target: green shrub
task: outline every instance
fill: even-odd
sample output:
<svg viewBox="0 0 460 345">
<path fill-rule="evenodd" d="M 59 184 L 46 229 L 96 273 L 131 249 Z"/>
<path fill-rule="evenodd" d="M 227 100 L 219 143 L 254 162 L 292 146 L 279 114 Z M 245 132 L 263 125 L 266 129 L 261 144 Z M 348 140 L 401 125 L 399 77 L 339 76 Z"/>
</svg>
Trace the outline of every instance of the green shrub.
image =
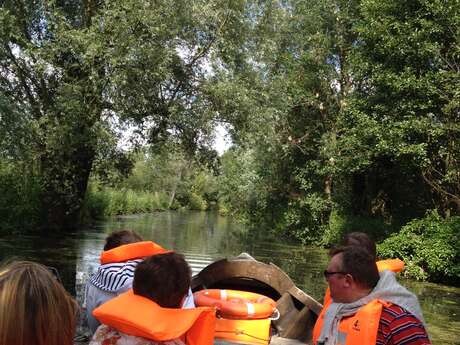
<svg viewBox="0 0 460 345">
<path fill-rule="evenodd" d="M 83 212 L 82 214 L 84 219 L 98 219 L 115 215 L 141 213 L 150 212 L 158 210 L 164 210 L 168 208 L 169 199 L 168 194 L 156 192 L 153 193 L 149 192 L 136 191 L 129 189 L 124 189 L 118 190 L 110 188 L 101 188 L 91 185 L 86 194 Z"/>
<path fill-rule="evenodd" d="M 85 198 L 82 209 L 82 218 L 83 222 L 87 222 L 91 220 L 103 219 L 106 214 L 107 209 L 110 201 L 108 195 L 103 191 L 95 184 L 90 184 L 85 195 Z"/>
<path fill-rule="evenodd" d="M 219 200 L 218 204 L 217 205 L 218 211 L 220 215 L 225 216 L 229 215 L 230 213 L 230 209 L 226 203 L 222 201 Z"/>
<path fill-rule="evenodd" d="M 207 203 L 204 199 L 204 198 L 197 194 L 193 192 L 190 192 L 188 195 L 188 205 L 191 210 L 202 210 L 202 211 L 207 209 Z"/>
<path fill-rule="evenodd" d="M 284 223 L 282 226 L 287 235 L 292 236 L 307 244 L 318 242 L 325 230 L 330 209 L 330 202 L 317 193 L 312 193 L 289 202 L 288 207 L 284 215 Z"/>
<path fill-rule="evenodd" d="M 110 190 L 106 190 L 106 192 L 108 196 L 109 202 L 108 207 L 106 210 L 106 216 L 117 215 L 128 213 L 127 208 L 126 192 L 123 190 L 116 190 L 108 189 Z"/>
<path fill-rule="evenodd" d="M 162 192 L 154 192 L 152 198 L 153 196 L 153 202 L 155 211 L 156 210 L 164 210 L 168 209 L 168 207 L 171 209 L 177 209 L 181 207 L 181 205 L 175 200 L 174 199 L 172 205 L 170 205 L 170 195 L 166 193 Z"/>
<path fill-rule="evenodd" d="M 332 211 L 329 217 L 329 223 L 324 232 L 322 236 L 322 241 L 321 241 L 324 245 L 329 246 L 339 243 L 347 227 L 346 224 L 346 219 L 341 213 L 336 210 L 332 210 Z"/>
<path fill-rule="evenodd" d="M 322 239 L 322 243 L 327 246 L 330 246 L 339 243 L 345 234 L 357 231 L 366 233 L 373 239 L 377 241 L 386 237 L 394 230 L 391 224 L 387 224 L 380 218 L 357 216 L 349 215 L 337 210 L 333 210 L 330 215 L 329 219 L 329 223 L 324 232 Z"/>
<path fill-rule="evenodd" d="M 10 166 L 0 165 L 0 232 L 18 232 L 29 231 L 37 228 L 40 223 L 40 203 L 41 187 L 39 179 L 37 177 L 29 175 Z"/>
<path fill-rule="evenodd" d="M 443 218 L 435 211 L 429 211 L 424 218 L 411 221 L 401 229 L 399 233 L 393 235 L 378 245 L 378 252 L 381 257 L 386 258 L 401 258 L 406 263 L 405 275 L 412 278 L 423 280 L 427 279 L 433 281 L 453 282 L 455 284 L 460 283 L 460 217 Z"/>
</svg>

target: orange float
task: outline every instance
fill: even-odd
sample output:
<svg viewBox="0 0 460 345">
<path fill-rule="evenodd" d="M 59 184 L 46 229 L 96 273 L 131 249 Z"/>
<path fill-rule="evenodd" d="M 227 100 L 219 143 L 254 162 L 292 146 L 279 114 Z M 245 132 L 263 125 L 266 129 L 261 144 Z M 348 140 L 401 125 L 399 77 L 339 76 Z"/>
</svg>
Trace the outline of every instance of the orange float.
<svg viewBox="0 0 460 345">
<path fill-rule="evenodd" d="M 260 294 L 244 291 L 232 290 L 208 289 L 206 290 L 201 290 L 194 293 L 194 298 L 196 306 L 212 306 L 217 308 L 219 316 L 228 319 L 252 320 L 255 319 L 265 319 L 271 317 L 276 310 L 276 302 L 270 298 Z"/>
</svg>

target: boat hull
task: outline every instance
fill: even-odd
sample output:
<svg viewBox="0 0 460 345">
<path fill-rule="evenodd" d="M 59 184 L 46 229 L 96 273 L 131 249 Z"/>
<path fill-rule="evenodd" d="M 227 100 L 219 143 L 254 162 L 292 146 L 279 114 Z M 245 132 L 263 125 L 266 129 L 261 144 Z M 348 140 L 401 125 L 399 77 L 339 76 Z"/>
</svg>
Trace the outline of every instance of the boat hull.
<svg viewBox="0 0 460 345">
<path fill-rule="evenodd" d="M 274 334 L 270 340 L 269 345 L 294 345 L 311 343 L 313 327 L 323 306 L 313 298 L 297 287 L 288 275 L 275 265 L 271 263 L 267 264 L 258 261 L 245 254 L 232 259 L 222 259 L 207 266 L 192 279 L 192 291 L 198 291 L 204 289 L 231 289 L 255 292 L 269 297 L 276 301 L 278 311 L 280 315 L 278 319 L 271 322 L 271 329 Z M 216 340 L 215 344 L 223 345 L 236 344 L 256 344 L 250 342 L 246 343 L 223 340 Z"/>
</svg>

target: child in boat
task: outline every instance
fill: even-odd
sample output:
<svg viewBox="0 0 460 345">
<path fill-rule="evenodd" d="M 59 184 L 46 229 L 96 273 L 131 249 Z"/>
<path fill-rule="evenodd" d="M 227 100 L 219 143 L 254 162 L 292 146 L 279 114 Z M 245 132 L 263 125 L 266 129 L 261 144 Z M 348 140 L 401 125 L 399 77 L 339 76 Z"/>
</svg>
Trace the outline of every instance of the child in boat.
<svg viewBox="0 0 460 345">
<path fill-rule="evenodd" d="M 142 237 L 134 231 L 128 230 L 121 230 L 111 233 L 107 238 L 101 256 L 101 264 L 98 268 L 97 272 L 91 276 L 86 285 L 85 297 L 86 305 L 86 315 L 91 335 L 95 332 L 100 323 L 92 314 L 93 310 L 102 304 L 124 292 L 131 288 L 135 269 L 138 263 L 142 261 L 144 257 L 167 251 L 151 241 L 143 241 Z M 183 308 L 191 308 L 195 307 L 191 290 L 183 304 Z"/>
<path fill-rule="evenodd" d="M 22 261 L 15 261 L 0 269 L 0 344 L 17 345 L 72 345 L 78 308 L 77 304 L 47 267 L 34 262 Z"/>
<path fill-rule="evenodd" d="M 94 310 L 94 316 L 103 323 L 98 328 L 89 345 L 101 345 L 105 344 L 118 345 L 183 345 L 188 344 L 211 345 L 213 342 L 215 315 L 214 309 L 208 308 L 180 309 L 187 294 L 191 281 L 191 271 L 183 256 L 173 252 L 153 255 L 137 265 L 134 276 L 133 289 L 118 296 Z"/>
</svg>

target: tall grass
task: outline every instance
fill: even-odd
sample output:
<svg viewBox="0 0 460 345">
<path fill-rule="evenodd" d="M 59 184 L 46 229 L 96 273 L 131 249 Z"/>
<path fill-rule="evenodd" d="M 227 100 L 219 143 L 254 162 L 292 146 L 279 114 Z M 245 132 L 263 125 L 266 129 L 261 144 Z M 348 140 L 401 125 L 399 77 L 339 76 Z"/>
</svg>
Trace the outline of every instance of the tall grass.
<svg viewBox="0 0 460 345">
<path fill-rule="evenodd" d="M 87 191 L 83 211 L 83 219 L 99 219 L 115 215 L 141 213 L 151 212 L 161 210 L 165 210 L 168 208 L 169 198 L 166 193 L 156 192 L 135 191 L 130 189 L 125 189 L 119 190 L 106 187 L 102 187 L 91 185 Z"/>
<path fill-rule="evenodd" d="M 14 166 L 0 162 L 0 233 L 21 232 L 35 230 L 40 223 L 41 212 L 40 207 L 41 185 L 38 178 Z"/>
</svg>

